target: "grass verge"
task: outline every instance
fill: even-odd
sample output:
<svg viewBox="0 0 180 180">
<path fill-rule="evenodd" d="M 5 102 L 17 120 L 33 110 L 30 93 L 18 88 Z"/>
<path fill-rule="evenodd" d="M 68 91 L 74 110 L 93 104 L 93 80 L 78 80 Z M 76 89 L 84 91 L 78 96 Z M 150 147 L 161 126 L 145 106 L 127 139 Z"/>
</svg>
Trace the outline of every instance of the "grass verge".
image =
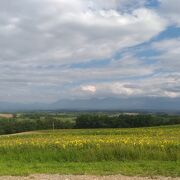
<svg viewBox="0 0 180 180">
<path fill-rule="evenodd" d="M 33 174 L 42 174 L 40 173 L 47 174 L 63 174 L 69 175 L 67 174 L 76 175 L 106 175 L 119 174 L 131 176 L 136 176 L 134 175 L 141 176 L 164 176 L 179 177 L 180 175 L 180 162 L 158 161 L 142 161 L 132 162 L 134 161 L 116 162 L 109 161 L 99 162 L 86 163 L 80 162 L 66 162 L 62 163 L 58 162 L 44 163 L 24 163 L 16 161 L 11 161 L 13 162 L 0 162 L 0 175 L 6 175 L 21 176 Z"/>
</svg>

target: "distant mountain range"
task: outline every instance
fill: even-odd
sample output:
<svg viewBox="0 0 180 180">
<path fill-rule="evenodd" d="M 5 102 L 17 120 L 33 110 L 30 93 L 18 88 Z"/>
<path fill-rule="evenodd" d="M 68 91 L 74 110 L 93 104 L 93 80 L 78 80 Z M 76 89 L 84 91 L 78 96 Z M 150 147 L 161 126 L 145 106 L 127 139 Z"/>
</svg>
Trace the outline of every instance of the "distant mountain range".
<svg viewBox="0 0 180 180">
<path fill-rule="evenodd" d="M 29 111 L 48 110 L 55 110 L 59 111 L 64 110 L 72 110 L 76 111 L 91 110 L 89 111 L 96 110 L 107 110 L 112 111 L 110 110 L 125 111 L 137 110 L 152 111 L 180 111 L 180 98 L 176 98 L 148 97 L 136 97 L 132 98 L 107 98 L 101 99 L 97 98 L 87 99 L 65 100 L 67 99 L 60 100 L 54 103 L 48 104 L 39 103 L 29 104 L 14 103 L 4 102 L 0 102 L 0 111 L 2 112 L 19 111 Z"/>
</svg>

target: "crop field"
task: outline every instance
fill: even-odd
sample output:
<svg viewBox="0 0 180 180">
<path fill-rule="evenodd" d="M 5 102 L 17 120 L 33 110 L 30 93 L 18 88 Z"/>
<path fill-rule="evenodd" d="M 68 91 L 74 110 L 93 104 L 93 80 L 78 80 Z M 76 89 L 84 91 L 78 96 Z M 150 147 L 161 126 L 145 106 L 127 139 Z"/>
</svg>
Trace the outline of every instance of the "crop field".
<svg viewBox="0 0 180 180">
<path fill-rule="evenodd" d="M 127 175 L 155 175 L 176 176 L 180 176 L 180 125 L 175 126 L 169 126 L 149 128 L 119 129 L 90 129 L 82 130 L 78 129 L 68 130 L 42 131 L 38 131 L 30 133 L 0 136 L 0 175 L 21 175 L 33 173 L 49 173 L 72 174 L 117 174 L 119 173 Z"/>
</svg>

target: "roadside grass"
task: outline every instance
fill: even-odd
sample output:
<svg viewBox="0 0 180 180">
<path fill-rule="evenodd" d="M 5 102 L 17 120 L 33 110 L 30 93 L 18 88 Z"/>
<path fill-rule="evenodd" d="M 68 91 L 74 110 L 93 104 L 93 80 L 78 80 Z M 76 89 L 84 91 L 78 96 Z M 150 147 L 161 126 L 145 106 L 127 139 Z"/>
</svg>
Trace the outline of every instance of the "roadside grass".
<svg viewBox="0 0 180 180">
<path fill-rule="evenodd" d="M 92 162 L 85 163 L 87 162 L 64 162 L 60 163 L 56 162 L 38 163 L 33 162 L 25 163 L 20 162 L 16 161 L 11 161 L 13 162 L 0 162 L 0 175 L 26 176 L 27 176 L 31 174 L 52 174 L 75 175 L 109 175 L 118 174 L 130 176 L 164 176 L 179 177 L 180 175 L 180 162 L 158 161 L 136 161 L 138 162 L 130 161 L 123 161 L 125 162 L 117 161 Z"/>
<path fill-rule="evenodd" d="M 175 126 L 171 126 L 147 128 L 123 129 L 89 129 L 66 130 L 44 131 L 39 131 L 26 134 L 4 136 L 0 136 L 0 175 L 26 175 L 40 173 L 57 174 L 84 174 L 103 175 L 120 174 L 134 176 L 134 175 L 145 176 L 154 176 L 159 175 L 180 177 L 180 125 Z"/>
</svg>

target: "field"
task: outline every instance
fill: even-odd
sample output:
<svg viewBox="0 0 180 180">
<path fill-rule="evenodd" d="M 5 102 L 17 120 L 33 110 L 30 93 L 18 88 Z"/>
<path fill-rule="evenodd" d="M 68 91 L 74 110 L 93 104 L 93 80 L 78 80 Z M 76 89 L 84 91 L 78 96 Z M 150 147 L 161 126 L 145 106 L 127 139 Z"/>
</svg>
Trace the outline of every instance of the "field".
<svg viewBox="0 0 180 180">
<path fill-rule="evenodd" d="M 13 118 L 13 114 L 1 114 L 0 112 L 0 118 L 8 118 L 6 119 L 10 118 Z"/>
<path fill-rule="evenodd" d="M 0 136 L 0 175 L 25 175 L 35 173 L 49 173 L 72 174 L 96 174 L 100 175 L 111 174 L 138 175 L 144 176 L 149 175 L 180 176 L 180 125 L 175 126 L 169 126 L 149 128 L 115 129 L 90 129 L 82 130 L 78 129 L 68 130 L 40 131 L 11 135 Z"/>
</svg>

